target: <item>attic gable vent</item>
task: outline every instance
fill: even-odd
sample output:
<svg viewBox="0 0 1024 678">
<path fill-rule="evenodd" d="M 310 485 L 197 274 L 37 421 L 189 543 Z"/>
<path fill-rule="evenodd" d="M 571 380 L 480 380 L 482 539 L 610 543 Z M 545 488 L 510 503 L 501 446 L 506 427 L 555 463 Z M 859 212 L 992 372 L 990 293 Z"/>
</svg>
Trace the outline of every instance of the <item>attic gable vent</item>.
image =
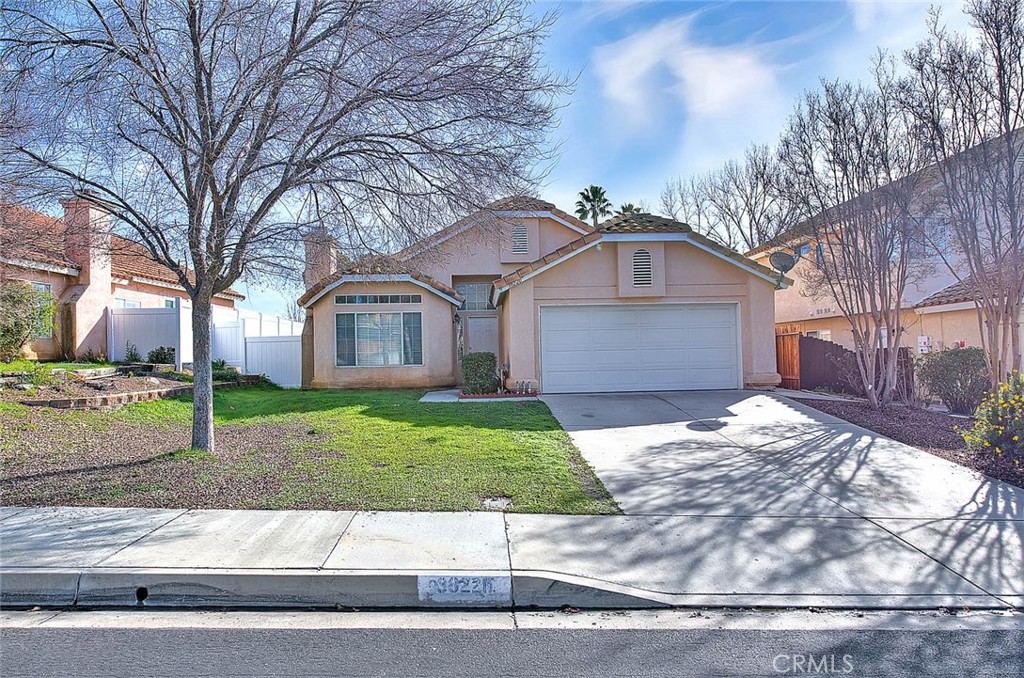
<svg viewBox="0 0 1024 678">
<path fill-rule="evenodd" d="M 513 225 L 512 234 L 512 246 L 511 251 L 513 255 L 528 255 L 528 236 L 526 223 L 517 223 Z"/>
<path fill-rule="evenodd" d="M 652 255 L 647 249 L 640 248 L 633 253 L 632 260 L 632 274 L 634 287 L 648 287 L 653 286 Z"/>
</svg>

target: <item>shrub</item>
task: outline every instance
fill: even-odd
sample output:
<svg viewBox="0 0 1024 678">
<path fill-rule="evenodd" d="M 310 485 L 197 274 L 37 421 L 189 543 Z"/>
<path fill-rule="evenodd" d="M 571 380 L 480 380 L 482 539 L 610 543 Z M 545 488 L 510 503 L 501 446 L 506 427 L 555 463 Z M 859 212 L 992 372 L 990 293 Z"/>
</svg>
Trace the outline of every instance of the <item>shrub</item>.
<svg viewBox="0 0 1024 678">
<path fill-rule="evenodd" d="M 0 363 L 12 362 L 21 356 L 23 348 L 33 336 L 52 336 L 52 326 L 55 307 L 52 295 L 21 281 L 5 280 L 0 283 Z"/>
<path fill-rule="evenodd" d="M 140 363 L 143 361 L 136 345 L 128 341 L 126 344 L 124 361 L 128 363 Z"/>
<path fill-rule="evenodd" d="M 160 346 L 148 352 L 146 361 L 149 363 L 158 364 L 171 364 L 175 363 L 175 347 L 170 347 Z"/>
<path fill-rule="evenodd" d="M 218 382 L 241 382 L 242 376 L 236 368 L 229 366 L 225 360 L 221 359 L 211 360 L 212 376 L 213 381 Z"/>
<path fill-rule="evenodd" d="M 929 394 L 936 396 L 955 414 L 970 415 L 977 409 L 990 384 L 988 368 L 983 350 L 979 348 L 953 348 L 923 356 L 919 361 L 917 368 L 918 379 Z"/>
<path fill-rule="evenodd" d="M 975 421 L 971 429 L 963 434 L 969 449 L 976 451 L 985 452 L 1008 458 L 1018 463 L 1024 462 L 1024 375 L 1016 372 L 1004 383 L 999 384 L 995 391 L 987 394 L 975 412 Z"/>
<path fill-rule="evenodd" d="M 78 357 L 78 361 L 82 362 L 96 364 L 107 364 L 107 357 L 102 351 L 98 352 L 90 347 L 85 353 Z"/>
<path fill-rule="evenodd" d="M 496 372 L 496 356 L 490 352 L 479 352 L 464 355 L 460 361 L 464 382 L 463 391 L 468 394 L 496 393 L 498 389 L 499 382 Z"/>
</svg>

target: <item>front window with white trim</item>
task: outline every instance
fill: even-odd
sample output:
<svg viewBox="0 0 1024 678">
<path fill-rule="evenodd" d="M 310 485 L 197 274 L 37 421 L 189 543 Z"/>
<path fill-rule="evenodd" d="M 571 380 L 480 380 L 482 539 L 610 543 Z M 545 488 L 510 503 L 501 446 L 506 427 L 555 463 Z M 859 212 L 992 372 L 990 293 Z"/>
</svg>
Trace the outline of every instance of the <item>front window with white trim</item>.
<svg viewBox="0 0 1024 678">
<path fill-rule="evenodd" d="M 115 308 L 133 309 L 142 308 L 142 305 L 141 301 L 121 298 L 115 298 Z"/>
<path fill-rule="evenodd" d="M 632 275 L 634 287 L 649 287 L 653 286 L 653 266 L 651 253 L 645 248 L 640 248 L 635 250 L 632 256 Z"/>
<path fill-rule="evenodd" d="M 422 314 L 418 312 L 391 312 L 387 313 L 336 313 L 336 365 L 340 367 L 380 367 L 423 365 L 422 332 Z"/>
</svg>

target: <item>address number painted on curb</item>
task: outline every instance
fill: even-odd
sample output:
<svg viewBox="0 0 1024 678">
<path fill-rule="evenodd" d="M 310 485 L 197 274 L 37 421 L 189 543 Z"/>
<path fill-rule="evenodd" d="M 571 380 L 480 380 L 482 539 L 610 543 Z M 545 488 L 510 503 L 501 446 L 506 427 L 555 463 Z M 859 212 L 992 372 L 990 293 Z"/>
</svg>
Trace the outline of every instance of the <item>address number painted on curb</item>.
<svg viewBox="0 0 1024 678">
<path fill-rule="evenodd" d="M 419 575 L 418 580 L 418 593 L 420 601 L 459 604 L 482 604 L 507 605 L 511 604 L 511 578 L 498 576 Z"/>
</svg>

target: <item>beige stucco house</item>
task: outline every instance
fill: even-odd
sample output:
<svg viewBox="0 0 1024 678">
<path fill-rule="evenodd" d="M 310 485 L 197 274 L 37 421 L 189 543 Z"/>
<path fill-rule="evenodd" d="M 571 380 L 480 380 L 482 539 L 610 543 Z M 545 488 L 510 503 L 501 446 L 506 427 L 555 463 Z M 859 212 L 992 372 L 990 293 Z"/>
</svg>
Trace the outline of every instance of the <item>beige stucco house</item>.
<svg viewBox="0 0 1024 678">
<path fill-rule="evenodd" d="M 774 337 L 774 300 L 778 277 L 771 270 L 692 231 L 687 225 L 647 214 L 630 213 L 607 220 L 597 230 L 546 202 L 532 198 L 504 199 L 390 257 L 371 257 L 337 270 L 329 241 L 319 236 L 307 240 L 306 292 L 298 301 L 308 311 L 303 340 L 303 385 L 314 388 L 439 387 L 459 383 L 459 358 L 466 353 L 488 351 L 496 355 L 509 387 L 522 386 L 548 393 L 770 387 L 778 384 Z"/>
<path fill-rule="evenodd" d="M 953 347 L 981 347 L 981 332 L 977 310 L 968 287 L 953 276 L 946 264 L 925 250 L 920 263 L 921 275 L 908 284 L 904 294 L 902 320 L 903 333 L 901 343 L 916 354 L 930 353 Z M 854 343 L 851 325 L 840 312 L 834 298 L 815 289 L 807 281 L 815 279 L 811 272 L 817 265 L 817 245 L 812 238 L 798 231 L 780 239 L 781 244 L 768 244 L 748 252 L 747 256 L 767 267 L 772 253 L 780 249 L 801 254 L 798 263 L 789 274 L 794 280 L 793 285 L 782 288 L 775 294 L 776 324 L 779 334 L 797 333 L 833 342 L 852 350 Z"/>
<path fill-rule="evenodd" d="M 50 293 L 55 300 L 57 310 L 54 322 L 43 328 L 28 346 L 27 357 L 42 360 L 82 357 L 89 353 L 105 357 L 108 347 L 108 308 L 172 307 L 187 297 L 174 272 L 153 260 L 142 246 L 110 232 L 109 215 L 84 200 L 72 199 L 63 202 L 63 217 L 57 218 L 13 204 L 0 203 L 0 275 L 29 283 Z M 232 309 L 244 296 L 232 289 L 215 296 L 213 304 Z"/>
</svg>

